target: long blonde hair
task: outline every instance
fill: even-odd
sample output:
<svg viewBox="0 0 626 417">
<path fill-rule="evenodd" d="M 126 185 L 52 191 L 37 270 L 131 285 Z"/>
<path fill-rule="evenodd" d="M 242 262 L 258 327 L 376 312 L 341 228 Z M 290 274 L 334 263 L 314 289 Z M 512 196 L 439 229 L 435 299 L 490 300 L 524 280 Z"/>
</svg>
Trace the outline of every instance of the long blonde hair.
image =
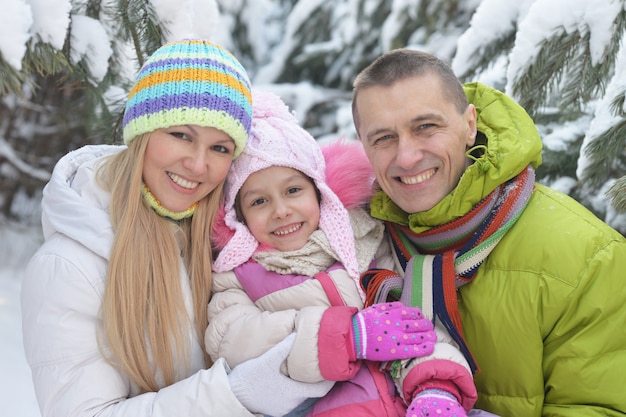
<svg viewBox="0 0 626 417">
<path fill-rule="evenodd" d="M 176 222 L 161 217 L 145 204 L 141 195 L 143 161 L 149 135 L 145 134 L 134 139 L 126 149 L 110 157 L 99 170 L 99 181 L 111 192 L 110 215 L 115 234 L 108 267 L 106 287 L 101 311 L 104 327 L 104 336 L 111 362 L 125 373 L 143 392 L 157 391 L 159 387 L 157 376 L 161 376 L 166 385 L 174 383 L 178 376 L 176 366 L 179 360 L 188 365 L 191 341 L 188 334 L 191 319 L 186 310 L 181 289 L 180 264 L 181 252 L 190 279 L 197 336 L 202 342 L 207 324 L 207 306 L 210 296 L 212 276 L 211 267 L 212 262 L 210 236 L 211 229 L 223 190 L 223 183 L 201 201 L 192 217 Z M 210 358 L 205 354 L 205 365 L 210 366 Z"/>
</svg>

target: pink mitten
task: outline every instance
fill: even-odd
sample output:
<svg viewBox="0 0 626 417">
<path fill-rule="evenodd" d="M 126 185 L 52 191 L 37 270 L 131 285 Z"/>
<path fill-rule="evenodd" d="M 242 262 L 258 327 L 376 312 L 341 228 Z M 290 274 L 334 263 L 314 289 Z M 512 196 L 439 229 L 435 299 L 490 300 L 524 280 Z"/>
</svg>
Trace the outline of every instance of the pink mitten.
<svg viewBox="0 0 626 417">
<path fill-rule="evenodd" d="M 436 340 L 436 336 L 432 322 L 424 317 L 419 307 L 406 307 L 400 302 L 387 303 L 375 304 L 362 310 L 354 315 L 352 321 L 352 337 L 355 357 L 359 359 L 365 359 L 377 361 L 388 361 L 426 356 L 433 352 Z"/>
<path fill-rule="evenodd" d="M 427 389 L 417 394 L 411 403 L 407 410 L 406 417 L 424 417 L 428 416 L 439 417 L 467 417 L 467 413 L 459 403 L 456 397 L 446 391 L 435 389 Z"/>
</svg>

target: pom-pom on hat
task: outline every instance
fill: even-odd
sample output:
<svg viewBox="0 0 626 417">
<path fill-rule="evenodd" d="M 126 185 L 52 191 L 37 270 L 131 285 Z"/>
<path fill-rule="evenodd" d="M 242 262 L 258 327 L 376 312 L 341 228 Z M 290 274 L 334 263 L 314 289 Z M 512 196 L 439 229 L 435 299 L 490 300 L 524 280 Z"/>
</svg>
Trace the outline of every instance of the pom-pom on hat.
<svg viewBox="0 0 626 417">
<path fill-rule="evenodd" d="M 251 85 L 245 69 L 232 54 L 216 44 L 203 40 L 186 39 L 165 44 L 151 55 L 139 72 L 136 83 L 128 95 L 123 122 L 123 140 L 128 145 L 136 136 L 162 128 L 189 124 L 216 128 L 228 134 L 235 142 L 234 158 L 239 155 L 245 146 L 250 131 L 252 112 Z"/>
<path fill-rule="evenodd" d="M 250 175 L 258 171 L 274 166 L 289 167 L 300 171 L 312 179 L 321 195 L 319 228 L 325 233 L 331 246 L 350 276 L 358 281 L 359 275 L 354 238 L 348 212 L 337 195 L 328 186 L 325 176 L 325 160 L 319 145 L 311 135 L 298 124 L 297 120 L 282 100 L 273 93 L 261 91 L 253 91 L 253 122 L 248 144 L 238 159 L 233 162 L 226 181 L 224 208 L 224 224 L 234 233 L 219 253 L 212 267 L 217 272 L 229 271 L 249 260 L 259 246 L 259 242 L 253 237 L 246 226 L 237 220 L 234 204 L 239 190 Z"/>
</svg>

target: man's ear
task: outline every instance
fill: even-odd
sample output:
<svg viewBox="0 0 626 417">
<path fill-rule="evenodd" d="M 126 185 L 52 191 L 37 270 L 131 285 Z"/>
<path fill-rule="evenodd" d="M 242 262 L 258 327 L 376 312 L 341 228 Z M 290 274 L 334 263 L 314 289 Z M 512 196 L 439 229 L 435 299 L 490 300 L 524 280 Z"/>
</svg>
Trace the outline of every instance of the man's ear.
<svg viewBox="0 0 626 417">
<path fill-rule="evenodd" d="M 477 126 L 476 109 L 473 104 L 469 104 L 466 109 L 464 115 L 468 128 L 466 141 L 467 149 L 475 145 L 476 138 L 477 134 Z"/>
</svg>

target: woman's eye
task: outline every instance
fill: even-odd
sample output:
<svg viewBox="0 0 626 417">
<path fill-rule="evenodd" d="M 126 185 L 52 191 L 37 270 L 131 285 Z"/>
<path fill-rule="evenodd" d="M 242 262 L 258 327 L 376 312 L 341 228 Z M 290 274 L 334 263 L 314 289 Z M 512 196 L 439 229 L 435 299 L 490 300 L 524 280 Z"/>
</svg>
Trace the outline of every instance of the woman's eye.
<svg viewBox="0 0 626 417">
<path fill-rule="evenodd" d="M 232 142 L 225 141 L 223 142 L 214 144 L 211 148 L 216 151 L 221 153 L 233 155 L 235 151 L 235 144 Z"/>
<path fill-rule="evenodd" d="M 182 132 L 178 132 L 174 131 L 176 132 L 170 132 L 171 135 L 177 138 L 185 140 L 190 140 L 190 138 L 186 133 Z"/>
<path fill-rule="evenodd" d="M 231 153 L 232 153 L 232 150 L 225 146 L 221 145 L 216 145 L 212 147 L 212 149 L 218 152 L 226 154 Z"/>
</svg>

